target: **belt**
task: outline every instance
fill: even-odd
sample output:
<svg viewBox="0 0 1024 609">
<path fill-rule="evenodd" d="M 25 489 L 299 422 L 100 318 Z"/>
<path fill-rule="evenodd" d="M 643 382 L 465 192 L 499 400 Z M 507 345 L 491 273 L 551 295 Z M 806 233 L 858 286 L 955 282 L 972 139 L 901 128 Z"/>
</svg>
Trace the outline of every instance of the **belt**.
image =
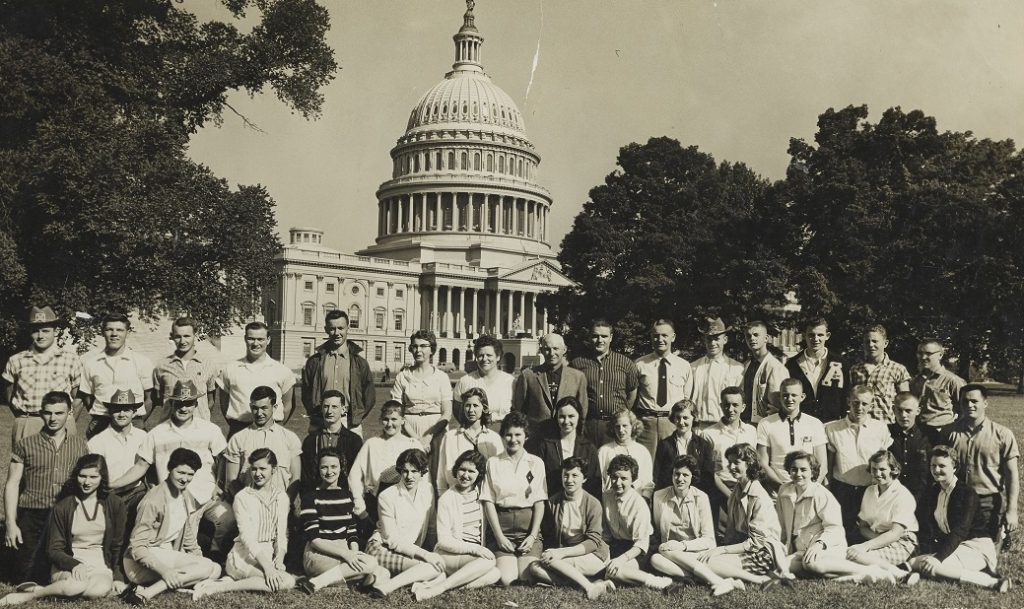
<svg viewBox="0 0 1024 609">
<path fill-rule="evenodd" d="M 504 513 L 517 511 L 525 509 L 532 509 L 531 506 L 521 507 L 511 507 L 497 506 L 496 504 L 495 509 L 498 512 Z"/>
<path fill-rule="evenodd" d="M 610 414 L 592 413 L 588 412 L 587 420 L 596 420 L 607 421 L 612 419 L 612 415 Z"/>
<path fill-rule="evenodd" d="M 644 417 L 665 418 L 670 416 L 670 411 L 657 411 L 646 409 L 637 408 L 635 411 L 635 414 L 640 417 Z"/>
<path fill-rule="evenodd" d="M 443 413 L 437 412 L 405 412 L 403 416 L 439 416 Z"/>
<path fill-rule="evenodd" d="M 14 414 L 15 419 L 16 418 L 39 417 L 41 417 L 41 411 L 31 412 L 18 411 L 18 412 Z"/>
</svg>

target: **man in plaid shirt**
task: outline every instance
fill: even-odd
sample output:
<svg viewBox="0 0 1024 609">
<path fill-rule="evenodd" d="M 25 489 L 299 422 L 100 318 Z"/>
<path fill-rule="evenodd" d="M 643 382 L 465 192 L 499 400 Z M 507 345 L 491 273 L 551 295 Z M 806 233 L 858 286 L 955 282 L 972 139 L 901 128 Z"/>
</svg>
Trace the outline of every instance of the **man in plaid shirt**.
<svg viewBox="0 0 1024 609">
<path fill-rule="evenodd" d="M 894 423 L 893 403 L 898 392 L 908 391 L 911 377 L 907 368 L 901 364 L 890 359 L 885 350 L 888 345 L 887 332 L 881 325 L 873 325 L 864 332 L 864 361 L 853 366 L 850 371 L 850 387 L 861 384 L 869 386 L 874 395 L 874 404 L 870 414 L 874 418 L 887 423 Z"/>
<path fill-rule="evenodd" d="M 2 373 L 4 384 L 4 398 L 15 418 L 12 428 L 12 444 L 24 437 L 40 432 L 42 428 L 42 421 L 39 416 L 43 396 L 52 391 L 61 391 L 74 397 L 79 385 L 82 369 L 78 356 L 58 345 L 56 339 L 60 320 L 50 306 L 39 307 L 33 306 L 29 313 L 28 324 L 32 343 L 29 348 L 13 355 L 8 361 Z M 73 415 L 68 422 L 68 429 L 74 434 L 76 430 Z"/>
</svg>

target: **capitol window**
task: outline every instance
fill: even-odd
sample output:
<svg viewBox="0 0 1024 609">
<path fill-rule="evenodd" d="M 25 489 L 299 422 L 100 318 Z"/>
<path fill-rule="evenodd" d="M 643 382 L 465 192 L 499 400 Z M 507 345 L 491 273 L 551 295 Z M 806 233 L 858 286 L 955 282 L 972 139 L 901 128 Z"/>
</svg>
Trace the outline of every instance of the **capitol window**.
<svg viewBox="0 0 1024 609">
<path fill-rule="evenodd" d="M 395 290 L 395 294 L 396 298 L 403 298 L 404 296 L 404 290 L 400 288 Z"/>
<path fill-rule="evenodd" d="M 375 328 L 379 330 L 383 330 L 385 323 L 385 311 L 382 307 L 374 309 L 374 314 Z"/>
<path fill-rule="evenodd" d="M 379 287 L 376 289 L 376 293 L 378 297 L 384 297 L 385 295 L 385 290 L 383 287 Z"/>
<path fill-rule="evenodd" d="M 304 284 L 304 289 L 307 291 L 312 291 L 313 289 L 313 282 L 311 281 L 305 281 Z"/>
<path fill-rule="evenodd" d="M 332 283 L 326 283 L 325 288 L 326 292 L 331 293 L 335 292 L 335 285 Z"/>
<path fill-rule="evenodd" d="M 402 331 L 404 328 L 404 311 L 400 310 L 396 310 L 394 313 L 394 330 L 398 331 Z"/>
<path fill-rule="evenodd" d="M 349 327 L 353 329 L 358 329 L 360 326 L 360 321 L 361 311 L 358 305 L 354 304 L 350 306 L 348 313 L 349 319 Z"/>
<path fill-rule="evenodd" d="M 449 151 L 448 154 L 448 163 L 447 168 L 450 169 L 454 169 L 455 167 L 455 155 L 453 151 Z"/>
<path fill-rule="evenodd" d="M 303 325 L 310 326 L 314 324 L 313 316 L 314 312 L 314 307 L 310 304 L 304 304 L 302 308 L 303 316 Z"/>
<path fill-rule="evenodd" d="M 474 166 L 473 168 L 475 171 L 479 171 L 481 167 L 481 162 L 480 153 L 478 152 L 474 154 Z"/>
<path fill-rule="evenodd" d="M 374 359 L 379 362 L 384 360 L 384 343 L 375 343 L 374 348 Z"/>
</svg>

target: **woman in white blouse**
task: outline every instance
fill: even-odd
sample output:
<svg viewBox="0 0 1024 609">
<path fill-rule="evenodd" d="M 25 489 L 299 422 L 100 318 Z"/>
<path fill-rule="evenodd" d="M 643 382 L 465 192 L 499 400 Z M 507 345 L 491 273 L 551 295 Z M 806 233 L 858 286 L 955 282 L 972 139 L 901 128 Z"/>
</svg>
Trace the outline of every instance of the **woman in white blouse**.
<svg viewBox="0 0 1024 609">
<path fill-rule="evenodd" d="M 436 336 L 431 332 L 426 330 L 418 330 L 410 338 L 409 350 L 414 361 L 410 368 L 401 370 L 396 376 L 391 392 L 392 399 L 402 402 L 405 416 L 404 430 L 407 435 L 421 442 L 424 450 L 429 452 L 434 435 L 444 430 L 451 415 L 453 395 L 451 382 L 447 374 L 432 364 L 432 358 L 437 348 Z"/>
</svg>

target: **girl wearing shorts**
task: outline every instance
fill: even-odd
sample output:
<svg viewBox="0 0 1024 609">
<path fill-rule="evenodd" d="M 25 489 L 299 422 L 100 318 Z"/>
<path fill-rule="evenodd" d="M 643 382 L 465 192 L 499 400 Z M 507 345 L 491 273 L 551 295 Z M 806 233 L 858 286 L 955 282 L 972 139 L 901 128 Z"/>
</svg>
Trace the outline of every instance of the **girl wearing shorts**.
<svg viewBox="0 0 1024 609">
<path fill-rule="evenodd" d="M 444 578 L 445 564 L 438 554 L 426 550 L 423 546 L 430 524 L 434 517 L 434 490 L 428 479 L 424 479 L 429 467 L 428 457 L 422 449 L 413 448 L 403 451 L 396 459 L 395 466 L 400 477 L 399 483 L 384 490 L 379 496 L 379 516 L 378 527 L 367 547 L 367 553 L 376 558 L 378 564 L 388 570 L 392 577 L 384 581 L 379 580 L 369 587 L 370 597 L 382 598 L 403 587 L 419 582 Z"/>
<path fill-rule="evenodd" d="M 600 502 L 584 490 L 587 484 L 586 473 L 589 469 L 589 464 L 579 457 L 571 456 L 561 461 L 560 476 L 562 490 L 549 497 L 542 525 L 542 532 L 545 548 L 538 561 L 531 563 L 529 570 L 530 576 L 539 583 L 554 584 L 566 580 L 580 586 L 591 600 L 595 600 L 616 587 L 610 580 L 590 581 L 604 569 L 609 558 L 608 546 L 603 538 L 602 507 Z"/>
<path fill-rule="evenodd" d="M 17 591 L 0 599 L 0 605 L 14 605 L 45 597 L 97 599 L 107 596 L 113 588 L 115 579 L 122 580 L 123 576 L 119 562 L 126 515 L 125 507 L 117 495 L 109 492 L 107 467 L 104 457 L 94 454 L 87 454 L 78 459 L 52 510 L 48 525 L 46 552 L 51 564 L 51 583 L 45 586 L 29 583 L 18 586 Z"/>
<path fill-rule="evenodd" d="M 387 570 L 378 566 L 376 559 L 358 549 L 359 531 L 358 522 L 352 514 L 353 501 L 344 477 L 346 467 L 344 455 L 335 447 L 322 448 L 317 457 L 319 486 L 303 494 L 299 518 L 306 542 L 303 554 L 303 569 L 306 576 L 298 579 L 295 586 L 309 595 L 319 589 L 340 583 L 357 581 L 367 586 L 389 577 Z"/>
<path fill-rule="evenodd" d="M 934 484 L 924 490 L 917 505 L 917 516 L 921 531 L 920 543 L 922 554 L 911 561 L 912 568 L 927 578 L 952 580 L 984 587 L 1004 593 L 1011 589 L 1012 583 L 1008 577 L 998 578 L 992 575 L 997 565 L 997 554 L 993 540 L 988 535 L 988 523 L 978 509 L 978 497 L 973 489 L 957 478 L 958 459 L 953 449 L 944 445 L 937 445 L 930 452 L 930 470 Z"/>
<path fill-rule="evenodd" d="M 248 457 L 250 484 L 235 495 L 232 506 L 239 532 L 225 565 L 226 578 L 222 580 L 201 582 L 194 587 L 193 600 L 230 591 L 250 591 L 273 592 L 292 589 L 295 585 L 295 578 L 284 570 L 284 558 L 287 548 L 287 525 L 290 503 L 286 492 L 273 483 L 278 463 L 276 454 L 270 448 L 257 448 Z"/>
<path fill-rule="evenodd" d="M 655 533 L 660 543 L 650 560 L 651 566 L 658 571 L 674 578 L 687 578 L 692 575 L 711 585 L 713 596 L 720 596 L 735 590 L 746 589 L 741 580 L 723 578 L 698 559 L 698 553 L 716 546 L 714 522 L 709 499 L 706 493 L 693 486 L 694 479 L 699 475 L 697 460 L 689 455 L 681 455 L 672 463 L 671 486 L 654 492 L 653 513 Z"/>
<path fill-rule="evenodd" d="M 164 591 L 191 587 L 198 583 L 220 577 L 222 571 L 219 565 L 203 556 L 197 541 L 198 522 L 203 517 L 203 506 L 188 492 L 188 487 L 197 471 L 203 466 L 202 460 L 196 452 L 180 446 L 169 455 L 167 466 L 168 474 L 164 482 L 149 490 L 139 505 L 137 518 L 123 562 L 126 578 L 133 583 L 122 593 L 121 598 L 130 604 L 140 606 Z"/>
<path fill-rule="evenodd" d="M 520 411 L 510 412 L 502 421 L 501 432 L 505 450 L 501 454 L 488 459 L 486 477 L 482 487 L 481 498 L 487 523 L 493 537 L 489 546 L 496 558 L 502 585 L 507 586 L 525 575 L 527 567 L 539 558 L 542 550 L 539 533 L 547 497 L 547 485 L 544 463 L 537 457 L 526 452 L 525 445 L 528 435 L 528 420 Z"/>
<path fill-rule="evenodd" d="M 731 446 L 726 451 L 727 468 L 736 481 L 728 500 L 725 544 L 698 553 L 698 559 L 705 563 L 719 576 L 729 579 L 737 579 L 759 585 L 764 589 L 781 582 L 791 586 L 792 575 L 779 568 L 780 559 L 784 563 L 785 549 L 781 543 L 781 526 L 772 499 L 759 481 L 764 475 L 753 446 L 745 442 Z"/>
<path fill-rule="evenodd" d="M 611 488 L 603 494 L 604 524 L 604 538 L 610 549 L 610 560 L 606 567 L 605 578 L 617 583 L 643 586 L 664 590 L 673 583 L 670 578 L 651 574 L 644 571 L 650 538 L 653 533 L 651 515 L 647 503 L 634 487 L 638 469 L 637 462 L 629 455 L 616 455 L 608 465 L 606 473 Z"/>
<path fill-rule="evenodd" d="M 912 493 L 899 482 L 901 467 L 893 452 L 881 450 L 871 456 L 868 463 L 873 482 L 864 493 L 857 521 L 860 535 L 865 541 L 848 547 L 847 558 L 859 564 L 879 567 L 891 573 L 897 580 L 906 585 L 916 585 L 920 577 L 918 573 L 904 570 L 897 566 L 905 564 L 917 547 L 918 522 L 915 514 L 916 502 Z"/>
<path fill-rule="evenodd" d="M 475 450 L 467 450 L 457 457 L 451 469 L 454 485 L 440 496 L 437 508 L 437 541 L 435 552 L 444 560 L 446 579 L 437 583 L 417 583 L 412 585 L 412 590 L 417 600 L 422 601 L 459 587 L 470 589 L 494 585 L 500 578 L 494 554 L 484 546 L 486 526 L 480 499 L 480 487 L 484 480 L 486 464 L 486 457 Z M 467 412 L 472 406 L 471 401 L 463 399 Z"/>
</svg>

